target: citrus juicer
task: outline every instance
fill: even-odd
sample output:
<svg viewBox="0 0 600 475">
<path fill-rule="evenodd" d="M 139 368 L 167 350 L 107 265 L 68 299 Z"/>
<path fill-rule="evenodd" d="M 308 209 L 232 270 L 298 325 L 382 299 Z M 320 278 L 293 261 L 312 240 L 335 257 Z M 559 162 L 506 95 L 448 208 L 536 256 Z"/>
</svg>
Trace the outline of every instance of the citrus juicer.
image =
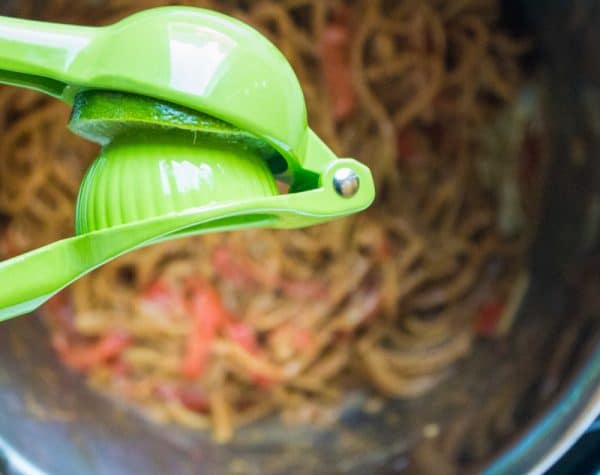
<svg viewBox="0 0 600 475">
<path fill-rule="evenodd" d="M 299 82 L 287 60 L 264 36 L 240 21 L 212 11 L 186 7 L 165 7 L 143 11 L 107 27 L 85 27 L 0 17 L 0 82 L 41 91 L 73 106 L 69 130 L 102 145 L 101 152 L 82 180 L 76 208 L 76 235 L 0 263 L 0 321 L 32 311 L 79 277 L 125 252 L 160 241 L 193 234 L 254 227 L 293 228 L 317 224 L 365 209 L 374 200 L 374 185 L 369 169 L 353 159 L 339 159 L 308 126 L 305 103 Z M 280 195 L 275 180 L 289 184 L 289 192 Z"/>
</svg>

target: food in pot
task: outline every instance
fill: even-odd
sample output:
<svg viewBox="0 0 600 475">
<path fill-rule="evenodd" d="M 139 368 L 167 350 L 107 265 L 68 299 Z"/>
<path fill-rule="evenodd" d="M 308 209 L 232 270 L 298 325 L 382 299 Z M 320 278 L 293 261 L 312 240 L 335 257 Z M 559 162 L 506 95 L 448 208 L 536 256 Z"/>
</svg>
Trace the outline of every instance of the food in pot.
<svg viewBox="0 0 600 475">
<path fill-rule="evenodd" d="M 256 2 L 226 0 L 177 2 L 220 10 L 238 17 L 265 32 L 287 56 L 303 84 L 312 125 L 338 155 L 356 157 L 372 167 L 378 190 L 377 204 L 361 215 L 309 229 L 286 231 L 256 230 L 184 239 L 142 249 L 105 266 L 68 288 L 44 306 L 51 342 L 61 360 L 97 388 L 142 407 L 152 418 L 213 431 L 216 440 L 229 441 L 237 427 L 277 412 L 284 422 L 325 424 L 338 418 L 348 391 L 360 390 L 386 397 L 417 398 L 452 375 L 453 363 L 467 354 L 475 337 L 499 337 L 507 332 L 528 283 L 523 259 L 534 229 L 544 168 L 535 88 L 524 89 L 525 79 L 519 61 L 530 45 L 502 30 L 497 2 L 486 0 L 369 1 L 271 0 Z M 10 256 L 72 233 L 75 200 L 82 174 L 97 150 L 65 130 L 69 109 L 34 93 L 5 88 L 0 91 L 0 213 L 6 217 L 0 253 Z M 82 23 L 97 18 L 105 23 L 164 2 L 148 0 L 69 3 L 56 0 L 45 2 L 44 18 Z M 379 399 L 370 399 L 365 411 L 378 411 Z"/>
</svg>

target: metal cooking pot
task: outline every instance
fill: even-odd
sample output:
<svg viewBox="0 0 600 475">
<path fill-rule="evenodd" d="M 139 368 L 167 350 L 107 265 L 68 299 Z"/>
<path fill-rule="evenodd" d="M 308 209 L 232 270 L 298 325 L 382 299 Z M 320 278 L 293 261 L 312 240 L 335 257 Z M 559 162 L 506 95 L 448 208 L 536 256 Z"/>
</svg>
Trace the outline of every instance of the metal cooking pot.
<svg viewBox="0 0 600 475">
<path fill-rule="evenodd" d="M 543 472 L 572 444 L 600 411 L 600 161 L 600 59 L 595 46 L 600 43 L 600 2 L 586 0 L 533 2 L 505 1 L 506 18 L 510 26 L 534 36 L 548 98 L 544 108 L 550 132 L 552 160 L 540 229 L 531 256 L 531 284 L 515 325 L 506 339 L 478 343 L 469 357 L 458 365 L 455 376 L 419 400 L 394 402 L 381 413 L 371 415 L 350 411 L 331 429 L 283 428 L 275 421 L 264 421 L 242 430 L 231 445 L 215 446 L 208 434 L 154 426 L 126 408 L 89 390 L 81 380 L 61 367 L 50 347 L 44 328 L 36 317 L 16 319 L 3 325 L 0 332 L 0 474 L 181 474 L 218 473 L 272 475 L 294 473 L 310 474 L 429 473 L 442 466 L 448 473 L 482 471 L 488 474 Z M 443 460 L 444 447 L 451 443 L 460 447 L 456 460 Z M 9 14 L 12 2 L 0 2 L 0 12 Z"/>
</svg>

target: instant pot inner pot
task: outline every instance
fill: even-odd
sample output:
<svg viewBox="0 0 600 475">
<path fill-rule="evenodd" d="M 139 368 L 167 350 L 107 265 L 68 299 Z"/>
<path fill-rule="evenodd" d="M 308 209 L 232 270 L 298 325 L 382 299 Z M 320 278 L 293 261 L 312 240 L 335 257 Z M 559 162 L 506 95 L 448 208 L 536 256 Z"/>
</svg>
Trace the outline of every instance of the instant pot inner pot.
<svg viewBox="0 0 600 475">
<path fill-rule="evenodd" d="M 553 156 L 544 203 L 544 216 L 532 254 L 531 285 L 517 319 L 507 338 L 477 342 L 470 356 L 454 367 L 452 376 L 426 396 L 410 401 L 387 402 L 381 411 L 370 415 L 358 409 L 362 394 L 350 394 L 342 419 L 331 428 L 283 427 L 276 418 L 243 428 L 230 445 L 215 445 L 208 433 L 152 424 L 134 411 L 89 389 L 81 379 L 63 368 L 50 348 L 47 332 L 37 315 L 4 323 L 0 332 L 0 451 L 8 461 L 6 471 L 18 473 L 36 469 L 52 474 L 167 474 L 227 473 L 235 474 L 338 473 L 451 473 L 455 464 L 461 472 L 484 466 L 548 410 L 577 375 L 577 371 L 597 344 L 600 326 L 596 308 L 585 303 L 595 295 L 599 261 L 585 257 L 598 251 L 592 224 L 593 192 L 600 168 L 589 157 L 598 155 L 600 123 L 589 101 L 595 101 L 600 111 L 599 62 L 594 47 L 600 39 L 592 28 L 600 13 L 594 2 L 574 2 L 567 8 L 557 1 L 535 7 L 524 2 L 506 2 L 511 25 L 537 38 L 536 60 L 541 64 L 540 80 L 548 92 L 545 107 Z M 573 160 L 573 139 L 578 138 L 579 160 Z M 4 12 L 9 12 L 16 2 L 4 2 Z M 458 454 L 456 460 L 448 460 L 447 453 Z"/>
</svg>

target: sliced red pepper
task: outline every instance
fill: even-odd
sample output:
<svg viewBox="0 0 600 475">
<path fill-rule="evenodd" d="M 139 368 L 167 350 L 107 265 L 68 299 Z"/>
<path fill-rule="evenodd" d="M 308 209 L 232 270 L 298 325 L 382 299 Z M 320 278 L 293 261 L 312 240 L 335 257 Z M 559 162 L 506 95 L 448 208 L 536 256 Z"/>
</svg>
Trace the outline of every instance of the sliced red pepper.
<svg viewBox="0 0 600 475">
<path fill-rule="evenodd" d="M 315 340 L 315 336 L 312 331 L 307 329 L 301 328 L 296 327 L 294 330 L 293 341 L 295 348 L 300 352 L 304 352 L 310 349 L 314 344 Z"/>
<path fill-rule="evenodd" d="M 23 251 L 23 246 L 20 246 L 17 239 L 16 234 L 13 227 L 7 226 L 2 236 L 0 236 L 0 242 L 3 246 L 0 246 L 0 257 L 4 252 L 7 257 L 13 257 L 17 255 Z"/>
<path fill-rule="evenodd" d="M 49 299 L 42 307 L 50 319 L 62 330 L 69 334 L 72 334 L 76 332 L 74 324 L 74 309 L 66 291 L 61 291 Z"/>
<path fill-rule="evenodd" d="M 154 389 L 155 395 L 162 399 L 166 401 L 170 401 L 174 400 L 178 398 L 177 393 L 177 385 L 172 383 L 164 382 L 156 385 Z"/>
<path fill-rule="evenodd" d="M 131 373 L 132 368 L 127 362 L 122 359 L 119 355 L 110 365 L 113 372 L 116 376 L 126 376 Z"/>
<path fill-rule="evenodd" d="M 193 411 L 207 413 L 210 407 L 210 400 L 208 396 L 205 392 L 198 388 L 180 388 L 178 395 L 179 399 L 184 406 Z"/>
<path fill-rule="evenodd" d="M 263 286 L 271 290 L 280 290 L 287 296 L 297 299 L 319 298 L 324 296 L 327 291 L 327 287 L 323 284 L 319 282 L 309 281 L 295 281 L 287 279 L 280 279 L 276 276 L 270 274 L 259 269 L 258 265 L 244 258 L 236 259 L 227 248 L 221 247 L 216 249 L 213 255 L 213 265 L 218 275 L 242 288 L 249 289 L 258 285 Z"/>
<path fill-rule="evenodd" d="M 315 298 L 323 298 L 327 293 L 327 287 L 319 282 L 309 281 L 303 281 L 283 280 L 280 287 L 283 293 L 287 296 L 292 298 L 301 300 Z"/>
<path fill-rule="evenodd" d="M 140 302 L 144 311 L 160 313 L 165 315 L 169 315 L 178 312 L 184 311 L 184 304 L 182 295 L 162 279 L 157 279 L 148 286 L 140 295 Z"/>
<path fill-rule="evenodd" d="M 309 349 L 314 344 L 315 336 L 310 330 L 303 328 L 293 323 L 289 322 L 281 325 L 271 331 L 267 337 L 269 343 L 275 352 L 279 354 L 283 352 L 292 354 L 296 354 L 304 352 Z"/>
<path fill-rule="evenodd" d="M 193 318 L 193 328 L 188 337 L 186 352 L 183 359 L 182 370 L 183 375 L 191 379 L 200 377 L 205 370 L 212 345 L 217 335 L 219 328 L 230 320 L 230 316 L 225 308 L 217 291 L 210 285 L 196 281 L 190 284 L 189 289 L 190 295 L 187 301 L 188 314 Z"/>
<path fill-rule="evenodd" d="M 498 300 L 491 300 L 484 303 L 480 306 L 474 321 L 474 330 L 477 335 L 489 337 L 495 335 L 504 309 L 504 303 Z"/>
<path fill-rule="evenodd" d="M 397 132 L 396 139 L 396 155 L 398 162 L 408 165 L 420 165 L 424 163 L 425 159 L 423 152 L 419 149 L 419 145 L 416 133 L 414 130 L 408 129 L 402 129 Z"/>
<path fill-rule="evenodd" d="M 53 336 L 52 343 L 59 356 L 64 363 L 71 368 L 84 371 L 98 365 L 109 361 L 119 356 L 122 352 L 131 342 L 130 336 L 122 332 L 116 331 L 104 336 L 94 343 L 88 344 L 70 344 L 67 338 L 62 333 L 58 333 Z"/>
<path fill-rule="evenodd" d="M 165 281 L 161 279 L 157 279 L 149 285 L 146 289 L 142 294 L 142 298 L 149 300 L 157 304 L 166 304 L 170 302 L 172 298 L 172 292 L 168 285 Z"/>
<path fill-rule="evenodd" d="M 251 270 L 247 267 L 236 261 L 227 247 L 221 246 L 216 249 L 213 254 L 213 265 L 218 274 L 222 277 L 229 280 L 239 287 L 249 287 L 256 283 L 256 278 Z"/>
<path fill-rule="evenodd" d="M 185 387 L 172 383 L 164 383 L 157 386 L 155 391 L 158 397 L 166 401 L 171 401 L 175 400 L 181 402 L 184 406 L 192 411 L 206 413 L 210 407 L 210 401 L 208 396 L 205 391 L 197 387 Z"/>
<path fill-rule="evenodd" d="M 527 133 L 522 145 L 520 163 L 520 176 L 521 180 L 525 185 L 530 186 L 534 183 L 540 171 L 540 164 L 542 160 L 542 139 L 532 133 Z"/>
<path fill-rule="evenodd" d="M 228 325 L 226 331 L 227 337 L 238 344 L 251 354 L 256 354 L 259 350 L 254 329 L 248 325 L 242 322 L 236 322 Z"/>
<path fill-rule="evenodd" d="M 263 389 L 268 389 L 273 387 L 276 382 L 276 381 L 269 377 L 261 374 L 254 374 L 250 377 L 252 377 L 252 382 L 257 386 Z"/>
<path fill-rule="evenodd" d="M 321 39 L 322 67 L 327 90 L 333 105 L 334 119 L 341 120 L 349 116 L 355 107 L 355 90 L 352 81 L 352 72 L 350 56 L 351 34 L 345 12 L 341 12 L 325 29 Z"/>
</svg>

